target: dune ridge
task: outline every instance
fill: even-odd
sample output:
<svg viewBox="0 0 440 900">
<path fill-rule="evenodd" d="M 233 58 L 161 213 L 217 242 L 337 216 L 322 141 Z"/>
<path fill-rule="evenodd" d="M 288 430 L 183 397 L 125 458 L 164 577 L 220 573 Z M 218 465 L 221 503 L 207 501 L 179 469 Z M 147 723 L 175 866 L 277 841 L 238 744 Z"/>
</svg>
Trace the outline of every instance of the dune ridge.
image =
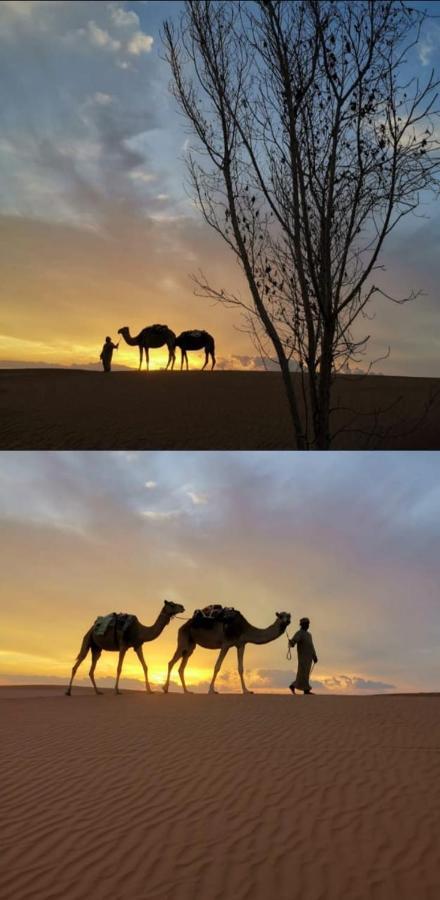
<svg viewBox="0 0 440 900">
<path fill-rule="evenodd" d="M 280 373 L 273 372 L 212 371 L 166 372 L 115 372 L 105 375 L 101 372 L 55 369 L 2 369 L 0 373 L 0 449 L 50 449 L 139 450 L 143 449 L 244 450 L 293 449 L 294 445 L 287 403 Z M 440 449 L 440 379 L 379 376 L 360 377 L 343 375 L 336 378 L 332 399 L 335 410 L 331 426 L 334 434 L 343 427 L 351 429 L 335 438 L 333 449 Z M 384 416 L 377 418 L 376 412 L 386 409 Z M 424 409 L 431 400 L 429 411 L 424 415 Z"/>
<path fill-rule="evenodd" d="M 85 896 L 161 900 L 200 898 L 246 900 L 303 896 L 311 900 L 383 900 L 437 897 L 440 880 L 440 852 L 437 833 L 440 798 L 440 696 L 313 697 L 217 695 L 146 695 L 136 692 L 98 697 L 84 691 L 68 699 L 58 690 L 1 688 L 0 702 L 4 733 L 0 765 L 4 827 L 1 883 L 8 900 L 83 900 Z"/>
</svg>

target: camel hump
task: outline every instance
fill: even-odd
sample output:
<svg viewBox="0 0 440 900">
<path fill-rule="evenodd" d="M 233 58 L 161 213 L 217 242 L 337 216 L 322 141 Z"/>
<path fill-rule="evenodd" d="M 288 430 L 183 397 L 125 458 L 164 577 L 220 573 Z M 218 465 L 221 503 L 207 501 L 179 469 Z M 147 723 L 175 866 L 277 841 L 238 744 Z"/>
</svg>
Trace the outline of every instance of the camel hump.
<svg viewBox="0 0 440 900">
<path fill-rule="evenodd" d="M 207 335 L 207 332 L 203 330 L 198 329 L 195 329 L 188 331 L 187 334 L 194 338 L 198 339 L 205 335 Z"/>
<path fill-rule="evenodd" d="M 160 332 L 161 331 L 169 330 L 167 324 L 164 324 L 156 323 L 150 326 L 151 331 L 152 330 Z"/>
</svg>

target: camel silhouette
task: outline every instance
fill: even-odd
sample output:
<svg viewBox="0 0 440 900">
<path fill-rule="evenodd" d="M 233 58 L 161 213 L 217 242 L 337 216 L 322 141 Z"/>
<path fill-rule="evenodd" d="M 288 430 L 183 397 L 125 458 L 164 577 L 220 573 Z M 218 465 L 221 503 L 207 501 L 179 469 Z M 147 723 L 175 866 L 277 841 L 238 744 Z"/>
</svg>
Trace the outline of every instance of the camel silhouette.
<svg viewBox="0 0 440 900">
<path fill-rule="evenodd" d="M 266 628 L 261 629 L 253 626 L 237 611 L 236 615 L 227 630 L 222 620 L 217 620 L 204 626 L 194 625 L 194 617 L 179 628 L 177 648 L 174 655 L 168 665 L 168 673 L 166 682 L 163 687 L 164 693 L 168 692 L 170 678 L 173 667 L 178 660 L 183 659 L 178 671 L 184 692 L 189 693 L 185 683 L 184 673 L 188 660 L 197 645 L 210 649 L 220 649 L 219 655 L 215 665 L 208 693 L 215 693 L 215 681 L 224 659 L 231 647 L 237 647 L 238 669 L 243 693 L 254 693 L 246 688 L 243 672 L 243 660 L 246 643 L 263 644 L 273 641 L 283 634 L 290 623 L 291 617 L 287 612 L 276 613 L 275 622 Z"/>
<path fill-rule="evenodd" d="M 215 353 L 215 342 L 213 336 L 203 330 L 201 331 L 184 331 L 176 338 L 175 345 L 181 349 L 181 371 L 186 360 L 186 368 L 188 371 L 188 360 L 187 351 L 205 350 L 205 361 L 202 370 L 206 367 L 209 361 L 211 355 L 212 362 L 211 371 L 216 364 Z"/>
<path fill-rule="evenodd" d="M 180 604 L 166 600 L 153 626 L 144 626 L 133 616 L 133 621 L 120 638 L 113 628 L 109 629 L 110 633 L 102 635 L 96 633 L 96 621 L 84 636 L 79 654 L 73 667 L 70 682 L 65 694 L 70 696 L 74 677 L 79 666 L 90 650 L 92 655 L 92 662 L 89 674 L 96 694 L 101 694 L 96 685 L 94 677 L 94 673 L 97 662 L 103 650 L 114 652 L 119 652 L 119 656 L 115 686 L 115 693 L 119 695 L 119 681 L 125 654 L 130 647 L 134 649 L 143 668 L 147 693 L 152 693 L 148 679 L 148 671 L 142 651 L 142 644 L 153 640 L 159 636 L 172 617 L 184 611 L 184 607 Z"/>
<path fill-rule="evenodd" d="M 155 324 L 144 328 L 136 337 L 132 337 L 128 326 L 121 327 L 118 331 L 123 337 L 127 344 L 131 346 L 138 346 L 140 354 L 139 370 L 141 370 L 143 353 L 145 351 L 147 370 L 149 370 L 149 348 L 158 348 L 167 345 L 169 354 L 166 370 L 171 365 L 173 369 L 175 360 L 175 347 L 176 337 L 173 331 L 166 325 Z"/>
</svg>

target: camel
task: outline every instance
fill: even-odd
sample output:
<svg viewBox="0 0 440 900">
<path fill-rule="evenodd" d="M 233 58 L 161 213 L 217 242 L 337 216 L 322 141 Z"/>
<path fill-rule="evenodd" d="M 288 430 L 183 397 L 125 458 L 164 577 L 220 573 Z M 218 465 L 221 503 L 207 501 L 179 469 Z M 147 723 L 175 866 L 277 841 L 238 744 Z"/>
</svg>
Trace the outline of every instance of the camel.
<svg viewBox="0 0 440 900">
<path fill-rule="evenodd" d="M 131 346 L 139 346 L 140 357 L 139 368 L 141 371 L 143 353 L 144 349 L 146 358 L 147 372 L 149 369 L 149 349 L 162 347 L 166 344 L 168 348 L 169 356 L 166 369 L 171 365 L 173 369 L 175 360 L 175 350 L 176 336 L 172 330 L 166 325 L 156 325 L 145 327 L 136 337 L 132 337 L 128 326 L 121 327 L 118 331 L 123 337 L 127 344 Z"/>
<path fill-rule="evenodd" d="M 144 626 L 135 618 L 121 638 L 116 635 L 114 629 L 109 629 L 110 634 L 99 635 L 95 634 L 95 622 L 84 636 L 80 650 L 73 667 L 70 682 L 65 694 L 70 696 L 74 677 L 79 666 L 91 649 L 92 662 L 89 674 L 96 694 L 103 694 L 97 688 L 94 677 L 94 673 L 97 662 L 103 650 L 115 652 L 119 652 L 119 656 L 115 686 L 115 693 L 120 695 L 119 682 L 124 658 L 128 649 L 132 647 L 136 653 L 144 671 L 146 689 L 147 693 L 153 693 L 148 681 L 148 670 L 142 651 L 142 644 L 157 638 L 169 623 L 172 617 L 184 611 L 184 607 L 180 604 L 164 600 L 164 604 L 153 626 Z"/>
<path fill-rule="evenodd" d="M 186 687 L 184 673 L 189 658 L 197 645 L 210 649 L 219 649 L 220 653 L 215 665 L 208 693 L 215 693 L 215 681 L 225 657 L 231 647 L 237 647 L 238 668 L 243 694 L 254 693 L 245 686 L 243 671 L 243 660 L 246 643 L 263 644 L 273 641 L 283 634 L 290 623 L 291 619 L 290 614 L 285 612 L 277 613 L 274 623 L 266 628 L 257 628 L 252 625 L 237 611 L 236 616 L 231 624 L 229 636 L 226 636 L 223 621 L 216 620 L 208 625 L 194 627 L 192 618 L 178 630 L 178 641 L 175 653 L 168 665 L 168 676 L 162 691 L 168 692 L 171 672 L 175 663 L 182 657 L 181 665 L 178 670 L 184 693 L 190 693 Z"/>
<path fill-rule="evenodd" d="M 181 371 L 186 360 L 186 368 L 188 371 L 188 360 L 187 351 L 200 350 L 205 350 L 205 362 L 201 369 L 204 370 L 209 361 L 209 356 L 211 356 L 212 362 L 211 371 L 216 364 L 215 353 L 215 345 L 214 338 L 207 332 L 203 330 L 201 331 L 183 331 L 176 339 L 176 347 L 180 347 L 181 351 Z"/>
</svg>

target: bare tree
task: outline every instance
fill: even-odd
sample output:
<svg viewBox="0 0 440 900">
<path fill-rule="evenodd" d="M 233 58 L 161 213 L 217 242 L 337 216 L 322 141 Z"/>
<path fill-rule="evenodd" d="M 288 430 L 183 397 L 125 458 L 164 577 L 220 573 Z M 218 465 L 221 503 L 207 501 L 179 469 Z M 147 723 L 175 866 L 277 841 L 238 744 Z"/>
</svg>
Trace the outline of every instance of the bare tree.
<svg viewBox="0 0 440 900">
<path fill-rule="evenodd" d="M 385 239 L 402 218 L 416 209 L 424 192 L 439 189 L 440 145 L 433 130 L 438 83 L 432 71 L 424 84 L 405 74 L 406 55 L 416 46 L 425 14 L 395 0 L 296 0 L 257 0 L 243 3 L 220 0 L 187 0 L 178 27 L 165 21 L 163 38 L 172 74 L 172 90 L 196 140 L 187 157 L 192 192 L 205 219 L 232 249 L 248 281 L 250 300 L 210 285 L 201 272 L 195 279 L 198 292 L 244 310 L 250 332 L 263 353 L 269 343 L 281 369 L 298 449 L 328 449 L 331 445 L 331 387 L 335 375 L 363 353 L 369 338 L 354 340 L 353 325 L 375 293 L 385 293 L 373 282 Z M 400 303 L 417 296 L 413 291 L 405 298 L 391 298 Z"/>
</svg>

